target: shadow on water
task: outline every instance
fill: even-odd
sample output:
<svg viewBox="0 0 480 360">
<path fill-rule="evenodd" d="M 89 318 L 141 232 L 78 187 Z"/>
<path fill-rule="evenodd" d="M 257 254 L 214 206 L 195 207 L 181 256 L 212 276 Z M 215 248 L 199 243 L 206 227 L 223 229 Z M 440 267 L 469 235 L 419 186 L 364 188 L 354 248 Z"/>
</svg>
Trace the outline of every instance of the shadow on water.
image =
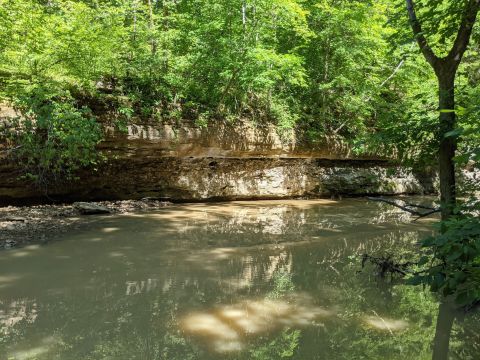
<svg viewBox="0 0 480 360">
<path fill-rule="evenodd" d="M 476 359 L 479 352 L 479 327 L 476 313 L 448 327 L 449 312 L 442 312 L 433 296 L 419 289 L 400 285 L 383 286 L 371 272 L 359 272 L 358 257 L 364 253 L 393 252 L 415 247 L 420 236 L 431 233 L 430 222 L 426 220 L 412 224 L 405 214 L 382 204 L 359 200 L 323 201 L 274 201 L 178 206 L 151 213 L 101 218 L 87 229 L 44 247 L 33 246 L 0 254 L 0 358 L 48 360 L 55 359 L 264 359 L 431 359 L 433 350 L 440 355 L 449 333 L 451 359 Z"/>
</svg>

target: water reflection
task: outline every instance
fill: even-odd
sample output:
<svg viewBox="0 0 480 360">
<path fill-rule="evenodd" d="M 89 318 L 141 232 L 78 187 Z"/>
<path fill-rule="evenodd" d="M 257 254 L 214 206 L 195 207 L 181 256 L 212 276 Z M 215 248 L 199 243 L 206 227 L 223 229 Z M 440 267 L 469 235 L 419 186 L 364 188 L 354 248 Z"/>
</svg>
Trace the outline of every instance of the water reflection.
<svg viewBox="0 0 480 360">
<path fill-rule="evenodd" d="M 300 294 L 295 294 L 286 299 L 275 299 L 247 300 L 236 304 L 219 307 L 214 310 L 189 314 L 179 321 L 181 328 L 188 334 L 203 338 L 208 345 L 216 352 L 221 353 L 243 350 L 245 346 L 245 338 L 278 331 L 278 329 L 297 328 L 315 324 L 318 320 L 331 317 L 335 312 L 314 305 L 310 297 Z"/>
<path fill-rule="evenodd" d="M 439 309 L 437 319 L 436 328 L 433 346 L 433 351 L 432 360 L 447 360 L 449 357 L 450 339 L 452 334 L 452 330 L 456 315 L 455 309 L 453 305 L 447 302 L 443 302 L 439 305 Z"/>
<path fill-rule="evenodd" d="M 0 358 L 49 360 L 54 359 L 226 359 L 377 359 L 426 359 L 432 357 L 438 304 L 430 294 L 402 285 L 384 286 L 369 272 L 357 273 L 359 269 L 355 256 L 365 253 L 393 252 L 415 246 L 419 237 L 431 232 L 428 219 L 412 224 L 403 213 L 382 204 L 356 200 L 338 201 L 300 201 L 191 205 L 167 208 L 155 213 L 106 218 L 98 221 L 92 228 L 70 236 L 68 240 L 32 250 L 24 249 L 0 253 Z M 472 315 L 454 323 L 451 333 L 451 359 L 475 359 L 478 354 L 479 335 L 478 315 Z"/>
<path fill-rule="evenodd" d="M 375 316 L 366 316 L 364 320 L 366 324 L 375 329 L 391 332 L 392 336 L 395 331 L 399 331 L 407 329 L 409 325 L 407 321 L 403 320 L 383 318 L 374 312 Z"/>
</svg>

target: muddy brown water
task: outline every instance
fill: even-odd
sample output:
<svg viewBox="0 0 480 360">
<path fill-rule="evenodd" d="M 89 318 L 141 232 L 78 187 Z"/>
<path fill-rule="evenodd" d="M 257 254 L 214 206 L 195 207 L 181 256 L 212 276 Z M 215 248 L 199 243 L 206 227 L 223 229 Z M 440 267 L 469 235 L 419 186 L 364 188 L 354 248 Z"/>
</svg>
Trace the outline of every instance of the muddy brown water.
<svg viewBox="0 0 480 360">
<path fill-rule="evenodd" d="M 371 268 L 360 271 L 359 257 L 364 253 L 398 255 L 415 248 L 419 239 L 432 233 L 434 218 L 413 223 L 408 215 L 388 205 L 360 199 L 348 199 L 339 201 L 315 200 L 265 201 L 183 205 L 174 206 L 154 212 L 129 215 L 98 217 L 87 229 L 65 234 L 47 246 L 32 246 L 0 253 L 0 359 L 70 360 L 85 359 L 354 359 L 431 359 L 439 305 L 434 296 L 418 287 L 388 284 L 377 278 Z M 451 335 L 450 359 L 480 359 L 479 315 L 471 314 L 455 322 Z M 419 197 L 415 201 L 430 201 Z"/>
</svg>

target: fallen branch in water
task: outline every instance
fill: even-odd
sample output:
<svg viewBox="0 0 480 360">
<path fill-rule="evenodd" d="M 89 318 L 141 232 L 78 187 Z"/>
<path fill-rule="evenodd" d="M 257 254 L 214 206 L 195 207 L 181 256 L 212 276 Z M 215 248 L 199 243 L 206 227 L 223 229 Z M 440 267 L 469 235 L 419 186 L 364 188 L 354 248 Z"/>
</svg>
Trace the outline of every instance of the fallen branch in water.
<svg viewBox="0 0 480 360">
<path fill-rule="evenodd" d="M 0 153 L 10 153 L 22 148 L 24 146 L 21 145 L 11 148 L 4 149 L 0 150 Z"/>
<path fill-rule="evenodd" d="M 380 202 L 383 202 L 401 209 L 402 210 L 418 217 L 413 221 L 416 221 L 421 218 L 429 216 L 442 210 L 439 208 L 435 208 L 423 205 L 417 204 L 408 203 L 402 200 L 395 199 L 393 200 L 377 197 L 368 197 L 368 200 Z M 426 212 L 422 212 L 412 209 L 414 208 L 420 209 L 431 210 Z"/>
<path fill-rule="evenodd" d="M 380 257 L 374 257 L 367 254 L 362 255 L 362 269 L 364 268 L 367 262 L 373 264 L 378 270 L 380 276 L 381 276 L 383 279 L 388 272 L 392 276 L 399 273 L 402 277 L 406 276 L 409 270 L 414 263 L 410 262 L 404 263 L 397 263 L 393 260 L 393 256 L 389 255 Z"/>
<path fill-rule="evenodd" d="M 413 220 L 416 221 L 420 219 L 431 215 L 437 213 L 441 212 L 441 209 L 432 209 L 434 210 L 421 214 L 423 215 L 419 215 L 416 219 Z"/>
</svg>

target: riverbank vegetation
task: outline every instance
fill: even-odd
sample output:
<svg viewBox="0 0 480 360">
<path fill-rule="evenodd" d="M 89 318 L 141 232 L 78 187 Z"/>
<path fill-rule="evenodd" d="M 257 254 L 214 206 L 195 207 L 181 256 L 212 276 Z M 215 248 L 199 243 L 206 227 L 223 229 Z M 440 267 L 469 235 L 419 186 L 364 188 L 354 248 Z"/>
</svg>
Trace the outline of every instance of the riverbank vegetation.
<svg viewBox="0 0 480 360">
<path fill-rule="evenodd" d="M 100 160 L 94 148 L 103 135 L 94 118 L 108 111 L 122 128 L 132 117 L 166 122 L 190 119 L 202 127 L 213 121 L 247 119 L 258 123 L 268 121 L 277 124 L 279 130 L 302 126 L 314 139 L 322 136 L 335 137 L 347 142 L 359 153 L 368 151 L 425 164 L 434 161 L 438 140 L 437 121 L 436 78 L 414 42 L 403 0 L 351 1 L 244 0 L 208 1 L 107 0 L 89 1 L 53 0 L 24 1 L 2 0 L 0 14 L 0 95 L 4 102 L 14 105 L 24 119 L 21 132 L 16 131 L 7 135 L 12 144 L 23 146 L 14 151 L 25 162 L 27 173 L 34 177 L 50 174 L 63 178 L 82 166 L 93 165 Z M 458 71 L 457 84 L 459 127 L 455 134 L 478 140 L 478 112 L 479 30 L 475 26 L 472 42 Z M 459 24 L 464 1 L 419 1 L 419 18 L 426 18 L 425 29 L 441 55 L 448 47 Z M 441 31 L 432 31 L 439 20 Z M 460 147 L 473 148 L 471 142 Z"/>
</svg>

